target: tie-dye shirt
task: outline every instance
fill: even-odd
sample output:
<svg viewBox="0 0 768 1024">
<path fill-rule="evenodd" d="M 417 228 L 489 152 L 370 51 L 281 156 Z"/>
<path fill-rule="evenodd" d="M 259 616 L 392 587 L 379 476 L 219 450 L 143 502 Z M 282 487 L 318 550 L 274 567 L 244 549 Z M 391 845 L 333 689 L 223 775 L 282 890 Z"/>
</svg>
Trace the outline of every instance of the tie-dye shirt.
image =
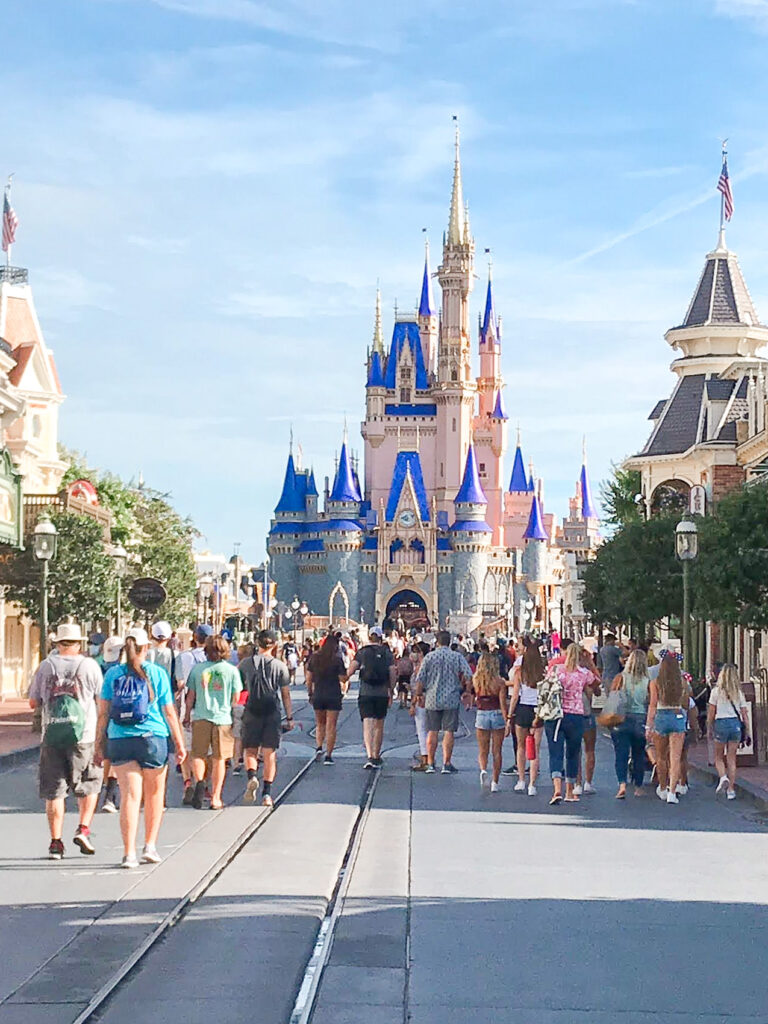
<svg viewBox="0 0 768 1024">
<path fill-rule="evenodd" d="M 585 686 L 593 681 L 593 674 L 586 669 L 581 667 L 573 671 L 567 671 L 563 668 L 558 668 L 557 677 L 563 688 L 562 700 L 563 712 L 567 714 L 573 714 L 584 715 L 583 691 Z"/>
</svg>

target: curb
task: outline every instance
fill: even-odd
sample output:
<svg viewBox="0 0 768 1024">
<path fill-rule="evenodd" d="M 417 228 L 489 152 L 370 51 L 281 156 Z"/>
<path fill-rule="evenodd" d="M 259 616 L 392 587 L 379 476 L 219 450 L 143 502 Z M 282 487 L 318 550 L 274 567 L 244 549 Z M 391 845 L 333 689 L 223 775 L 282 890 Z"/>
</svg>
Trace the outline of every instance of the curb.
<svg viewBox="0 0 768 1024">
<path fill-rule="evenodd" d="M 768 792 L 764 789 L 747 780 L 741 779 L 737 776 L 735 787 L 737 794 L 761 811 L 768 811 Z M 695 765 L 689 761 L 688 768 L 689 772 L 703 782 L 712 784 L 713 788 L 719 778 L 715 767 Z"/>
<path fill-rule="evenodd" d="M 0 770 L 7 768 L 14 767 L 18 765 L 32 762 L 38 757 L 40 749 L 39 741 L 37 744 L 10 752 L 6 754 L 0 755 Z"/>
</svg>

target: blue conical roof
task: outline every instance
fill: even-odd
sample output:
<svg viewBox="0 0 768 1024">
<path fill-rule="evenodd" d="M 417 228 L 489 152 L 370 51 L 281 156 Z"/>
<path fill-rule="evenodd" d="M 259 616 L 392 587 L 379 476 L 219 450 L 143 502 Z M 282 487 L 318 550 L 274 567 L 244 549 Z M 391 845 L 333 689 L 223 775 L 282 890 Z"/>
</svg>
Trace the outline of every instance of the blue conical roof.
<svg viewBox="0 0 768 1024">
<path fill-rule="evenodd" d="M 314 473 L 313 469 L 310 469 L 307 485 L 306 492 L 307 496 L 318 496 L 318 491 L 316 485 Z"/>
<path fill-rule="evenodd" d="M 425 259 L 422 286 L 418 311 L 420 316 L 431 316 L 435 314 L 435 309 L 428 263 L 428 255 L 425 255 Z"/>
<path fill-rule="evenodd" d="M 518 443 L 515 453 L 512 473 L 509 487 L 509 491 L 513 493 L 527 493 L 529 489 L 528 480 L 526 473 L 520 445 Z"/>
<path fill-rule="evenodd" d="M 583 463 L 581 470 L 580 480 L 581 498 L 581 510 L 583 518 L 598 518 L 598 514 L 595 507 L 592 496 L 590 483 L 587 471 L 586 463 Z"/>
<path fill-rule="evenodd" d="M 523 537 L 528 540 L 548 540 L 548 535 L 543 523 L 542 513 L 538 495 L 534 495 L 527 527 Z"/>
<path fill-rule="evenodd" d="M 480 483 L 473 443 L 469 445 L 463 480 L 460 488 L 454 499 L 454 504 L 465 503 L 487 505 L 487 500 Z"/>
<path fill-rule="evenodd" d="M 502 390 L 500 388 L 497 393 L 493 412 L 491 417 L 502 420 L 509 420 L 505 410 Z"/>
<path fill-rule="evenodd" d="M 527 489 L 528 493 L 535 493 L 535 483 L 532 468 L 530 474 L 528 481 Z"/>
<path fill-rule="evenodd" d="M 362 498 L 352 468 L 348 453 L 346 440 L 342 445 L 338 466 L 330 498 L 331 501 L 345 502 L 361 502 Z"/>
<path fill-rule="evenodd" d="M 301 491 L 298 485 L 292 452 L 288 458 L 282 492 L 278 504 L 275 509 L 275 513 L 284 512 L 304 512 L 304 504 Z"/>
<path fill-rule="evenodd" d="M 368 387 L 384 387 L 384 375 L 382 366 L 381 357 L 378 351 L 374 350 L 371 356 L 370 360 L 367 384 Z"/>
<path fill-rule="evenodd" d="M 481 343 L 485 343 L 489 340 L 498 340 L 498 325 L 494 307 L 492 291 L 492 281 L 489 273 L 485 309 L 481 329 Z"/>
</svg>

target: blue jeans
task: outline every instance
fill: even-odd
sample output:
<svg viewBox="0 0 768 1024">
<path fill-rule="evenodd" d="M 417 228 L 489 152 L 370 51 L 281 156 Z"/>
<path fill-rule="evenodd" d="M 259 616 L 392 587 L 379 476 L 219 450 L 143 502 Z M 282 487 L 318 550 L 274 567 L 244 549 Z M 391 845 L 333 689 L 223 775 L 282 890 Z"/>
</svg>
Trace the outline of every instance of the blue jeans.
<svg viewBox="0 0 768 1024">
<path fill-rule="evenodd" d="M 585 725 L 585 716 L 566 712 L 561 720 L 545 722 L 545 728 L 548 745 L 551 778 L 562 778 L 564 755 L 565 751 L 565 778 L 567 783 L 575 783 L 578 775 L 582 742 Z"/>
<path fill-rule="evenodd" d="M 741 736 L 741 719 L 734 717 L 715 719 L 714 724 L 714 737 L 716 741 L 721 743 L 740 742 Z"/>
<path fill-rule="evenodd" d="M 619 784 L 626 784 L 630 751 L 632 755 L 632 780 L 635 786 L 642 786 L 644 778 L 646 740 L 645 735 L 645 726 L 646 716 L 639 714 L 627 714 L 624 722 L 612 730 L 611 736 L 615 750 L 615 771 Z"/>
</svg>

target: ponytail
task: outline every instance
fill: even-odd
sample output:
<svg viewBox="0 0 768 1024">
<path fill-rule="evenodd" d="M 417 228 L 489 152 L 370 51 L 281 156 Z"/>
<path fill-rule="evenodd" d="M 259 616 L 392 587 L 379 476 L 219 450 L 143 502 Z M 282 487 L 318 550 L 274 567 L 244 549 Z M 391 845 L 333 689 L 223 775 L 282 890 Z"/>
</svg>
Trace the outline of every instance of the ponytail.
<svg viewBox="0 0 768 1024">
<path fill-rule="evenodd" d="M 126 639 L 125 644 L 125 653 L 127 669 L 129 673 L 134 675 L 146 682 L 148 687 L 151 702 L 154 702 L 156 698 L 154 688 L 144 669 L 143 665 L 146 646 L 142 647 L 138 646 L 134 637 L 129 635 Z"/>
</svg>

